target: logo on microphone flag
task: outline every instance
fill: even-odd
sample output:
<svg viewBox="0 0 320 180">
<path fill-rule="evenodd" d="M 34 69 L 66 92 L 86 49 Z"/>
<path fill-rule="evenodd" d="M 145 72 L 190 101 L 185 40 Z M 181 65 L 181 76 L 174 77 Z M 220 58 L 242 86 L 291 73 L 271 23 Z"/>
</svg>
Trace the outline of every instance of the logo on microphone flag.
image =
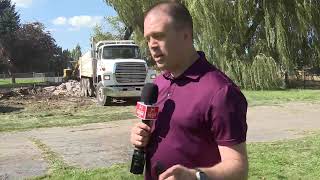
<svg viewBox="0 0 320 180">
<path fill-rule="evenodd" d="M 136 109 L 136 116 L 141 119 L 146 120 L 156 120 L 158 115 L 159 107 L 154 106 L 150 105 L 145 105 L 145 104 L 141 102 L 137 102 Z"/>
</svg>

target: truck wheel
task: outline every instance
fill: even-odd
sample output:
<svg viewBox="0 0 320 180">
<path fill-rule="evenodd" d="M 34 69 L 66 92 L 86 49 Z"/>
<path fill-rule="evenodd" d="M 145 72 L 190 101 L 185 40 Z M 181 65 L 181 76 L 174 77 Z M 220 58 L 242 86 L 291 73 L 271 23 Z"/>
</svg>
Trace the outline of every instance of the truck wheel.
<svg viewBox="0 0 320 180">
<path fill-rule="evenodd" d="M 87 93 L 86 82 L 86 78 L 81 78 L 80 83 L 81 92 L 81 96 L 86 97 L 87 97 Z"/>
<path fill-rule="evenodd" d="M 94 88 L 93 83 L 91 79 L 88 79 L 88 87 L 87 88 L 88 96 L 93 97 L 94 95 Z"/>
<path fill-rule="evenodd" d="M 103 84 L 100 82 L 97 86 L 97 90 L 96 95 L 97 101 L 99 105 L 105 106 L 111 103 L 111 98 L 103 94 Z"/>
<path fill-rule="evenodd" d="M 88 92 L 89 97 L 93 97 L 94 96 L 94 92 L 93 88 L 89 87 Z"/>
</svg>

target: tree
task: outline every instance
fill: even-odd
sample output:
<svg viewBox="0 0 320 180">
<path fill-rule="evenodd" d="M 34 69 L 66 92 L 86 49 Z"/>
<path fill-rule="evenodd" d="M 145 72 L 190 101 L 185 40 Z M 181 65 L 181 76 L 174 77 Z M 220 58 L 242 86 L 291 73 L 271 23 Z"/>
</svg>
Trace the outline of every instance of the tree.
<svg viewBox="0 0 320 180">
<path fill-rule="evenodd" d="M 9 64 L 9 57 L 8 57 L 4 47 L 2 43 L 0 41 L 0 72 L 2 72 L 7 71 Z"/>
<path fill-rule="evenodd" d="M 133 31 L 133 29 L 129 27 L 126 27 L 119 17 L 118 16 L 112 17 L 114 16 L 108 16 L 110 17 L 105 17 L 105 19 L 106 25 L 96 25 L 93 29 L 93 33 L 92 37 L 94 38 L 97 43 L 97 41 L 108 40 L 128 40 L 131 38 Z M 108 26 L 110 30 L 109 31 L 103 30 L 107 28 L 105 28 L 103 27 Z"/>
<path fill-rule="evenodd" d="M 79 60 L 79 59 L 82 55 L 81 48 L 79 44 L 77 44 L 75 48 L 71 50 L 70 57 L 74 60 L 76 61 Z"/>
<path fill-rule="evenodd" d="M 60 47 L 56 47 L 54 50 L 54 54 L 49 60 L 49 68 L 51 72 L 54 72 L 59 76 L 63 74 L 63 68 L 64 70 L 67 66 L 68 62 L 72 61 L 73 59 L 69 56 L 71 56 L 71 54 L 68 50 L 64 50 Z"/>
<path fill-rule="evenodd" d="M 93 35 L 90 37 L 92 38 L 96 41 L 95 42 L 106 40 L 113 40 L 115 39 L 111 33 L 109 32 L 105 32 L 102 30 L 102 26 L 100 25 L 96 25 L 93 29 Z"/>
<path fill-rule="evenodd" d="M 120 16 L 110 16 L 105 18 L 107 23 L 110 27 L 113 35 L 116 39 L 123 40 L 127 40 L 131 39 L 131 38 L 133 31 L 132 27 L 129 27 L 124 24 L 119 17 Z"/>
<path fill-rule="evenodd" d="M 14 42 L 12 51 L 16 52 L 11 56 L 15 59 L 14 64 L 20 72 L 48 72 L 49 70 L 48 62 L 55 54 L 57 47 L 54 40 L 49 32 L 45 32 L 44 29 L 45 29 L 44 25 L 38 22 L 23 24 L 16 34 L 16 39 Z"/>
<path fill-rule="evenodd" d="M 274 60 L 277 66 L 282 78 L 287 76 L 286 74 L 294 73 L 294 69 L 298 67 L 297 60 L 297 53 L 303 51 L 306 47 L 306 39 L 310 38 L 319 44 L 318 34 L 319 30 L 319 1 L 301 1 L 295 0 L 291 1 L 279 0 L 281 1 L 254 0 L 244 0 L 240 1 L 226 2 L 222 1 L 211 3 L 208 1 L 201 1 L 199 4 L 194 1 L 186 1 L 194 18 L 197 35 L 196 43 L 208 52 L 210 59 L 235 79 L 239 79 L 238 84 L 245 86 L 244 81 L 248 81 L 256 72 L 251 73 L 253 62 L 259 60 L 255 57 L 262 53 Z M 246 84 L 248 88 L 259 89 L 256 82 L 262 82 L 254 77 L 255 83 Z M 307 63 L 304 65 L 319 64 L 319 59 L 310 59 L 313 63 Z M 274 75 L 269 71 L 265 71 L 261 78 Z M 313 37 L 306 35 L 311 31 L 315 32 Z M 313 52 L 318 54 L 319 50 L 314 46 Z M 271 69 L 267 65 L 260 68 Z M 208 42 L 212 43 L 211 47 Z M 237 63 L 235 60 L 241 61 Z M 238 69 L 242 69 L 241 73 Z"/>
<path fill-rule="evenodd" d="M 49 32 L 46 32 L 43 24 L 39 22 L 33 22 L 20 25 L 20 19 L 19 15 L 16 11 L 10 0 L 0 0 L 0 60 L 1 70 L 8 70 L 8 73 L 12 75 L 13 82 L 14 80 L 14 72 L 47 72 L 53 69 L 57 72 L 61 72 L 66 65 L 66 61 L 71 59 L 65 54 L 68 54 L 55 44 L 55 41 Z"/>
<path fill-rule="evenodd" d="M 15 7 L 16 6 L 11 3 L 11 0 L 1 0 L 0 3 L 0 34 L 3 35 L 4 35 L 15 32 L 19 27 L 20 19 L 19 14 L 16 12 Z"/>
<path fill-rule="evenodd" d="M 303 67 L 320 67 L 320 40 L 319 36 L 320 28 L 320 2 L 316 0 L 248 0 L 230 1 L 194 0 L 179 0 L 184 3 L 189 9 L 194 21 L 194 41 L 197 48 L 205 51 L 209 60 L 224 71 L 238 84 L 243 88 L 252 89 L 264 89 L 279 88 L 281 85 L 280 80 L 295 72 L 295 69 Z M 132 27 L 136 35 L 136 40 L 140 42 L 140 45 L 145 45 L 142 37 L 143 27 L 143 13 L 152 4 L 159 0 L 153 0 L 149 1 L 143 0 L 132 1 L 118 0 L 105 0 L 106 4 L 112 6 L 117 12 L 121 20 L 125 23 L 127 27 Z M 264 77 L 273 77 L 267 81 L 264 81 Z"/>
<path fill-rule="evenodd" d="M 135 1 L 117 0 L 104 0 L 106 4 L 113 7 L 118 14 L 118 15 L 120 19 L 124 24 L 126 28 L 125 34 L 130 35 L 133 33 L 135 34 L 135 38 L 138 43 L 140 43 L 141 47 L 144 43 L 142 41 L 143 37 L 142 36 L 143 29 L 144 11 L 157 1 L 158 0 L 139 0 Z"/>
<path fill-rule="evenodd" d="M 0 45 L 1 43 L 0 52 L 1 50 L 0 57 L 0 62 L 1 66 L 5 69 L 8 69 L 8 73 L 12 75 L 14 74 L 15 68 L 13 64 L 12 65 L 12 60 L 14 60 L 12 57 L 13 52 L 10 50 L 12 50 L 12 46 L 14 39 L 14 35 L 17 29 L 19 28 L 20 18 L 18 14 L 15 9 L 15 5 L 12 4 L 10 0 L 1 0 L 0 3 Z M 14 84 L 15 80 L 14 76 L 12 76 L 12 77 L 12 81 Z"/>
</svg>

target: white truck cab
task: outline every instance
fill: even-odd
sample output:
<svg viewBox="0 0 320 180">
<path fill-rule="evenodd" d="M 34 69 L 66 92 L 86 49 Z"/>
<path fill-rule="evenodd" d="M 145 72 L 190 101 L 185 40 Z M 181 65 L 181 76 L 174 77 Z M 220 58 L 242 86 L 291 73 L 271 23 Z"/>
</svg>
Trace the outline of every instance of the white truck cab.
<svg viewBox="0 0 320 180">
<path fill-rule="evenodd" d="M 152 82 L 156 76 L 156 71 L 148 68 L 146 61 L 142 59 L 139 47 L 132 41 L 122 40 L 120 41 L 100 41 L 96 44 L 92 44 L 91 52 L 88 52 L 81 57 L 79 61 L 79 70 L 81 86 L 81 91 L 84 96 L 91 96 L 96 95 L 98 104 L 103 105 L 107 105 L 111 102 L 113 98 L 129 98 L 140 97 L 142 89 L 145 83 Z"/>
</svg>

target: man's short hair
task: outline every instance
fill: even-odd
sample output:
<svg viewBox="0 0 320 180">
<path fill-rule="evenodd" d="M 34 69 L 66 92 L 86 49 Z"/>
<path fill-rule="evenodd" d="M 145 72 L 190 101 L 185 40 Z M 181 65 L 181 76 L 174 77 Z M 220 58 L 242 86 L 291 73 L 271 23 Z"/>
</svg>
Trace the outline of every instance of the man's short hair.
<svg viewBox="0 0 320 180">
<path fill-rule="evenodd" d="M 191 32 L 193 32 L 193 22 L 192 17 L 189 11 L 184 4 L 178 2 L 174 0 L 164 0 L 155 4 L 149 8 L 150 9 L 146 11 L 144 15 L 144 18 L 151 12 L 162 6 L 167 6 L 168 8 L 168 14 L 172 19 L 174 23 L 176 28 L 179 29 L 186 28 L 190 28 Z"/>
</svg>

